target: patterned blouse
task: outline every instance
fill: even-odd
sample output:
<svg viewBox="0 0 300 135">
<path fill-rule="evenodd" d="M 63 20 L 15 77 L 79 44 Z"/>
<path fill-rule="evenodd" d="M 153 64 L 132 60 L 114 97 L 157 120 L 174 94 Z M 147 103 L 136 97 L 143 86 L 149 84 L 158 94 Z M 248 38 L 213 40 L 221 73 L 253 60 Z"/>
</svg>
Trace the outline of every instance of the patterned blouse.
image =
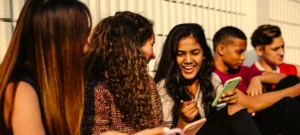
<svg viewBox="0 0 300 135">
<path fill-rule="evenodd" d="M 121 120 L 122 115 L 119 110 L 115 105 L 113 97 L 103 82 L 90 81 L 86 84 L 85 89 L 85 107 L 84 114 L 82 122 L 82 135 L 91 134 L 97 134 L 108 131 L 119 131 L 125 133 L 131 134 L 135 133 L 139 131 L 132 127 L 132 126 L 125 123 Z M 155 115 L 153 121 L 155 125 L 149 125 L 149 128 L 156 127 L 164 127 L 165 125 L 163 118 L 162 106 L 160 98 L 156 89 L 155 83 L 154 83 L 153 79 L 149 76 L 152 93 L 151 100 L 152 98 L 152 106 L 154 110 Z"/>
</svg>

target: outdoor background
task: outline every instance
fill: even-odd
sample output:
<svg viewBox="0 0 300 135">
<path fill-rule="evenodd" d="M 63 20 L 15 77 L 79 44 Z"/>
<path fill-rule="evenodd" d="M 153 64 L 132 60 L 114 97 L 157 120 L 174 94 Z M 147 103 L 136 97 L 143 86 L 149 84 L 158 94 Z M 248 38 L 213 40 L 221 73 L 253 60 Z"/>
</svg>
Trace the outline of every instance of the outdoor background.
<svg viewBox="0 0 300 135">
<path fill-rule="evenodd" d="M 207 40 L 210 46 L 212 46 L 211 40 L 215 32 L 222 27 L 230 25 L 235 26 L 243 30 L 249 39 L 253 31 L 261 24 L 272 24 L 277 25 L 281 28 L 285 42 L 285 55 L 284 62 L 300 65 L 300 46 L 299 42 L 300 34 L 300 0 L 80 0 L 88 6 L 91 12 L 94 26 L 103 18 L 112 15 L 117 11 L 123 11 L 127 10 L 139 13 L 154 21 L 155 25 L 154 29 L 155 31 L 156 40 L 154 48 L 157 58 L 149 63 L 149 70 L 151 75 L 153 75 L 153 70 L 156 62 L 159 58 L 162 44 L 171 28 L 180 23 L 197 23 L 203 26 L 206 33 Z M 23 5 L 26 0 L 0 0 L 0 63 L 4 56 L 17 20 Z M 248 49 L 247 49 L 245 65 L 251 65 L 257 58 L 257 57 L 248 39 Z"/>
</svg>

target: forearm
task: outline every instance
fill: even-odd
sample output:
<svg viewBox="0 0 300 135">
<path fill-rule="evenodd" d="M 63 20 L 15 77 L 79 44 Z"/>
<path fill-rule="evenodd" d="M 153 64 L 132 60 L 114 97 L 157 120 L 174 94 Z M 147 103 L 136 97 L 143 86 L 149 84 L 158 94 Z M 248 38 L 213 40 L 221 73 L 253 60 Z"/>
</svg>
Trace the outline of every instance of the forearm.
<svg viewBox="0 0 300 135">
<path fill-rule="evenodd" d="M 238 92 L 239 100 L 238 98 L 238 103 L 239 103 L 248 109 L 249 112 L 254 112 L 262 110 L 271 106 L 280 100 L 285 97 L 295 97 L 299 95 L 300 95 L 300 84 L 297 84 L 297 85 L 284 89 L 277 91 L 276 91 L 265 93 L 264 94 L 252 97 L 248 96 L 243 93 L 239 91 Z"/>
<path fill-rule="evenodd" d="M 284 74 L 276 73 L 268 72 L 264 72 L 262 75 L 258 76 L 255 77 L 259 78 L 259 80 L 263 83 L 276 84 L 280 82 L 280 80 L 282 80 L 285 76 Z"/>
</svg>

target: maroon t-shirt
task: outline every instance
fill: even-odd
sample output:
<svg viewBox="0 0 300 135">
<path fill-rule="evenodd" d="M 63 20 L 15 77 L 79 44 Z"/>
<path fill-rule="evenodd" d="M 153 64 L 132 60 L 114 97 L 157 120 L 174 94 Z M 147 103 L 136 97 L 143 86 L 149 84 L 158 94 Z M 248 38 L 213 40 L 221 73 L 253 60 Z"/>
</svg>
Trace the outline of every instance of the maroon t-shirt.
<svg viewBox="0 0 300 135">
<path fill-rule="evenodd" d="M 233 78 L 240 76 L 242 79 L 238 86 L 236 87 L 240 90 L 245 93 L 247 92 L 248 85 L 249 85 L 252 78 L 253 77 L 257 76 L 262 74 L 262 71 L 254 70 L 246 66 L 241 66 L 239 69 L 228 73 L 229 74 L 226 74 L 217 69 L 217 66 L 214 71 L 220 78 L 222 82 L 222 84 L 225 84 L 226 81 Z"/>
<path fill-rule="evenodd" d="M 277 73 L 280 73 L 286 75 L 286 76 L 291 75 L 297 75 L 297 70 L 295 66 L 295 65 L 283 63 L 279 65 L 278 66 L 279 70 L 277 70 Z M 268 91 L 273 91 L 276 87 L 276 85 L 274 84 L 266 84 L 264 85 L 267 91 L 270 92 Z M 258 68 L 255 62 L 250 68 L 254 70 L 261 71 L 262 71 L 261 68 Z"/>
</svg>

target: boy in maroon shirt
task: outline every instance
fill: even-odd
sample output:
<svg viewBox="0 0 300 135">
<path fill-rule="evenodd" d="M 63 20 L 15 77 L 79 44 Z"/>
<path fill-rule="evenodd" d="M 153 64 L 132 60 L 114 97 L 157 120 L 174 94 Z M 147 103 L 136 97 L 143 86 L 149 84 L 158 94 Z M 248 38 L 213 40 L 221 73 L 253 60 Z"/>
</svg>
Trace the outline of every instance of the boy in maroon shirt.
<svg viewBox="0 0 300 135">
<path fill-rule="evenodd" d="M 268 83 L 275 84 L 285 77 L 284 75 L 276 73 L 264 72 L 252 69 L 248 67 L 242 65 L 245 58 L 245 51 L 247 47 L 247 39 L 245 35 L 242 31 L 234 27 L 228 26 L 219 30 L 214 36 L 213 41 L 214 50 L 215 68 L 215 72 L 220 78 L 220 82 L 223 84 L 229 79 L 239 76 L 243 79 L 242 80 L 237 88 L 242 92 L 238 92 L 238 103 L 249 109 L 247 110 L 250 112 L 257 112 L 253 118 L 259 129 L 261 130 L 262 134 L 277 134 L 281 133 L 288 134 L 300 134 L 300 129 L 299 131 L 300 123 L 300 102 L 297 101 L 289 97 L 295 97 L 300 95 L 300 84 L 280 90 L 266 93 L 262 94 L 262 83 Z M 249 96 L 245 95 L 247 92 Z"/>
</svg>

